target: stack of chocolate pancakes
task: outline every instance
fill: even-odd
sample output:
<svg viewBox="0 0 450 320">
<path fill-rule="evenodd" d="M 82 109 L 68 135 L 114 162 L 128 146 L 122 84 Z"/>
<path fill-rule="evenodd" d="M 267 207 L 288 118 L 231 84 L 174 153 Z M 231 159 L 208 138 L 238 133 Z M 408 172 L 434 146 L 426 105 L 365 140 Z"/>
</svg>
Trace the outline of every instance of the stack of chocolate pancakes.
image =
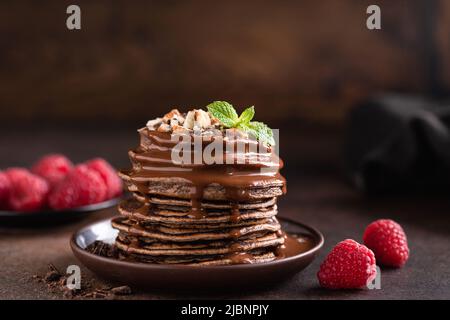
<svg viewBox="0 0 450 320">
<path fill-rule="evenodd" d="M 200 151 L 204 151 L 210 143 L 219 137 L 223 138 L 224 130 L 208 115 L 207 123 L 199 121 L 207 113 L 200 110 L 191 111 L 186 115 L 180 114 L 177 110 L 173 110 L 163 118 L 159 118 L 149 122 L 146 127 L 139 130 L 140 144 L 136 149 L 128 151 L 133 168 L 121 171 L 120 175 L 132 194 L 131 198 L 123 201 L 119 206 L 120 215 L 112 221 L 113 227 L 119 231 L 115 242 L 122 259 L 142 262 L 162 264 L 219 265 L 267 262 L 284 255 L 286 236 L 282 231 L 277 218 L 277 197 L 285 192 L 285 179 L 278 173 L 283 164 L 269 147 L 259 154 L 249 151 L 248 147 L 230 156 L 235 161 L 223 163 L 206 164 L 202 159 L 200 163 L 193 161 L 179 163 L 173 160 L 173 151 L 180 140 L 172 138 L 176 134 L 200 137 L 201 144 Z M 239 139 L 251 144 L 256 142 L 240 133 Z M 236 139 L 222 139 L 224 151 L 227 144 L 236 142 Z M 185 125 L 193 115 L 195 121 L 193 126 Z M 198 149 L 193 148 L 191 152 L 189 158 L 193 159 Z M 237 158 L 242 159 L 238 164 Z"/>
</svg>

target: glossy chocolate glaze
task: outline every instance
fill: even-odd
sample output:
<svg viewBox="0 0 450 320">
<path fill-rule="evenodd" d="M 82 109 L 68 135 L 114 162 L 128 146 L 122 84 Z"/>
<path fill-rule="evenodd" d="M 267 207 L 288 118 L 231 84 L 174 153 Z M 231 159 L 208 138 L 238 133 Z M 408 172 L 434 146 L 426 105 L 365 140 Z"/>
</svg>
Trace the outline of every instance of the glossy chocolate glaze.
<svg viewBox="0 0 450 320">
<path fill-rule="evenodd" d="M 235 144 L 237 140 L 223 140 L 223 159 L 232 159 L 234 162 L 206 164 L 203 160 L 199 163 L 194 161 L 199 155 L 195 153 L 192 142 L 192 150 L 188 156 L 192 160 L 188 163 L 175 163 L 172 159 L 172 150 L 179 141 L 173 138 L 170 133 L 160 132 L 144 128 L 139 130 L 140 138 L 140 145 L 135 149 L 129 151 L 129 156 L 133 166 L 131 170 L 123 172 L 130 177 L 130 182 L 143 194 L 148 193 L 148 181 L 152 178 L 180 178 L 188 182 L 191 187 L 190 197 L 192 205 L 189 215 L 195 218 L 206 218 L 206 212 L 202 209 L 201 202 L 205 187 L 214 183 L 225 188 L 226 196 L 232 205 L 230 222 L 235 223 L 240 221 L 239 202 L 252 200 L 248 191 L 253 188 L 272 186 L 281 187 L 284 194 L 286 191 L 286 181 L 279 171 L 283 166 L 283 162 L 269 147 L 260 146 L 259 152 L 251 152 L 251 145 L 258 142 L 249 139 L 245 140 L 245 148 L 230 155 L 227 151 L 231 148 L 229 144 Z M 274 250 L 277 259 L 293 256 L 306 251 L 312 247 L 312 243 L 307 238 L 302 239 L 280 232 L 276 235 L 284 238 L 284 244 Z M 252 263 L 251 254 L 243 252 L 238 240 L 240 236 L 239 229 L 232 229 L 230 233 L 231 238 L 236 240 L 230 247 L 232 253 L 228 255 L 233 264 Z M 215 139 L 213 138 L 201 139 L 201 152 Z M 150 204 L 146 203 L 140 208 L 135 211 L 142 214 L 148 213 Z"/>
<path fill-rule="evenodd" d="M 143 195 L 147 192 L 148 178 L 182 178 L 191 184 L 192 215 L 200 218 L 204 216 L 200 203 L 204 188 L 214 182 L 225 188 L 227 197 L 232 203 L 242 202 L 250 200 L 248 189 L 269 185 L 282 187 L 286 193 L 286 182 L 279 172 L 283 165 L 283 161 L 268 149 L 258 154 L 246 152 L 233 154 L 234 164 L 223 164 L 187 163 L 173 163 L 172 158 L 172 149 L 178 142 L 171 139 L 171 133 L 158 132 L 144 128 L 139 131 L 141 139 L 139 147 L 129 152 L 129 156 L 133 166 L 132 170 L 126 172 L 132 182 Z M 239 210 L 235 204 L 231 215 L 236 222 L 239 218 Z M 202 140 L 202 151 L 213 141 Z M 226 145 L 235 141 L 224 141 L 224 160 L 227 155 Z M 251 144 L 255 144 L 254 140 L 249 139 L 245 141 L 247 147 Z M 238 163 L 236 157 L 243 157 L 246 163 Z M 191 152 L 191 159 L 196 157 L 195 152 Z"/>
<path fill-rule="evenodd" d="M 290 235 L 282 231 L 278 233 L 285 238 L 284 244 L 277 247 L 276 252 L 277 259 L 281 259 L 294 256 L 307 251 L 314 247 L 315 243 L 313 239 L 304 235 Z"/>
</svg>

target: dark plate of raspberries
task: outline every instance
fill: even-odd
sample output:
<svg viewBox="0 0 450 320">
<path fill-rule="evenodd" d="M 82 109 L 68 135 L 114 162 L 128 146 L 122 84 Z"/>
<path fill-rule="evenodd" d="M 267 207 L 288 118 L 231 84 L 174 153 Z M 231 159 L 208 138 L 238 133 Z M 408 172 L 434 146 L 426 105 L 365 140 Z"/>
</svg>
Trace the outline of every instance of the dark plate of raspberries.
<svg viewBox="0 0 450 320">
<path fill-rule="evenodd" d="M 0 223 L 17 223 L 27 222 L 31 223 L 65 221 L 83 216 L 83 214 L 103 209 L 116 205 L 121 197 L 123 190 L 122 182 L 115 170 L 107 161 L 101 158 L 97 158 L 75 165 L 66 157 L 60 154 L 51 154 L 43 157 L 30 168 L 23 168 L 13 167 L 0 171 Z"/>
</svg>

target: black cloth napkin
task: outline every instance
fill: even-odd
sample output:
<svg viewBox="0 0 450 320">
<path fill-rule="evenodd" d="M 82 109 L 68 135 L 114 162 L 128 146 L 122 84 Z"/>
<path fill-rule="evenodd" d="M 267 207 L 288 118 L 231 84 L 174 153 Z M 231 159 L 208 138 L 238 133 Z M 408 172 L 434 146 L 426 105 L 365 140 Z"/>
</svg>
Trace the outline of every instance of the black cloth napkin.
<svg viewBox="0 0 450 320">
<path fill-rule="evenodd" d="M 350 113 L 346 135 L 345 154 L 347 170 L 349 175 L 356 186 L 370 193 L 401 193 L 413 191 L 430 192 L 442 191 L 447 192 L 450 188 L 450 104 L 442 103 L 417 97 L 397 95 L 383 95 L 371 99 L 353 109 Z"/>
</svg>

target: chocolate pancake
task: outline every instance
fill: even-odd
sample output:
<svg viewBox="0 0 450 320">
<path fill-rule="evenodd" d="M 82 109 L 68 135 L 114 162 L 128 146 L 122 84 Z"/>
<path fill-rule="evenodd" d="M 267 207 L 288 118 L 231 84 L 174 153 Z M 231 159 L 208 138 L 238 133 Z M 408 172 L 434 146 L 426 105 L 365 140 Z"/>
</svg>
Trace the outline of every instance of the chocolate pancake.
<svg viewBox="0 0 450 320">
<path fill-rule="evenodd" d="M 234 214 L 239 215 L 273 212 L 277 210 L 277 206 L 273 206 L 264 208 L 256 209 L 232 209 L 234 210 L 226 209 L 205 209 L 201 211 L 201 213 L 192 212 L 191 208 L 183 207 L 178 207 L 166 208 L 165 206 L 161 207 L 160 205 L 152 205 L 145 208 L 141 207 L 142 210 L 141 213 L 150 215 L 154 215 L 168 217 L 184 217 L 197 219 L 204 218 L 209 218 L 225 216 L 229 216 Z"/>
<path fill-rule="evenodd" d="M 204 232 L 209 232 L 213 231 L 218 232 L 230 232 L 237 229 L 248 228 L 252 227 L 254 228 L 258 228 L 258 226 L 273 226 L 278 228 L 278 224 L 274 218 L 269 218 L 271 219 L 259 220 L 249 223 L 242 223 L 228 224 L 230 223 L 215 225 L 197 225 L 194 227 L 186 227 L 178 225 L 170 225 L 166 226 L 161 224 L 156 224 L 140 225 L 151 230 L 155 230 L 164 233 L 177 235 L 182 234 L 186 234 Z"/>
<path fill-rule="evenodd" d="M 146 178 L 144 187 L 140 187 L 134 182 L 128 171 L 122 171 L 118 174 L 123 180 L 129 191 L 134 192 L 139 192 L 151 196 L 161 196 L 188 200 L 192 198 L 192 188 L 195 187 L 191 182 L 183 178 L 173 177 L 162 177 Z M 280 181 L 264 181 L 258 186 L 250 187 L 245 189 L 247 200 L 256 200 L 277 197 L 283 194 L 282 188 L 284 184 Z M 211 183 L 203 188 L 202 193 L 199 197 L 202 199 L 215 201 L 219 200 L 228 201 L 230 200 L 227 188 L 217 183 Z"/>
<path fill-rule="evenodd" d="M 273 252 L 268 252 L 262 254 L 254 253 L 241 255 L 231 256 L 224 256 L 219 259 L 213 260 L 201 261 L 193 263 L 188 263 L 188 265 L 205 266 L 212 266 L 229 265 L 247 263 L 260 263 L 269 262 L 277 258 Z"/>
<path fill-rule="evenodd" d="M 276 257 L 274 253 L 269 251 L 263 252 L 254 251 L 249 254 L 236 255 L 208 256 L 190 256 L 182 257 L 152 256 L 121 252 L 120 257 L 121 259 L 129 261 L 134 261 L 159 264 L 181 264 L 195 266 L 211 266 L 230 265 L 238 263 L 259 263 L 273 261 Z"/>
<path fill-rule="evenodd" d="M 113 219 L 112 224 L 113 227 L 129 235 L 139 237 L 144 237 L 152 239 L 156 239 L 161 241 L 182 242 L 186 242 L 208 240 L 237 239 L 243 238 L 252 234 L 264 235 L 270 232 L 273 233 L 281 229 L 278 222 L 235 228 L 233 227 L 216 230 L 194 230 L 194 232 L 182 228 L 176 229 L 171 229 L 177 231 L 172 233 L 163 232 L 159 226 L 151 229 L 137 225 L 132 221 L 120 217 Z M 172 228 L 165 228 L 165 231 L 169 230 Z"/>
<path fill-rule="evenodd" d="M 268 207 L 272 206 L 276 204 L 276 197 L 269 199 L 264 199 L 239 203 L 239 202 L 231 204 L 230 201 L 214 201 L 202 200 L 200 203 L 201 207 L 205 209 L 235 209 L 233 208 L 242 209 L 256 209 Z M 181 207 L 192 208 L 192 200 L 171 198 L 165 197 L 149 196 L 141 194 L 138 192 L 134 192 L 133 197 L 140 202 L 145 203 L 147 202 L 153 204 L 160 206 L 162 208 L 177 208 Z"/>
<path fill-rule="evenodd" d="M 197 249 L 220 248 L 230 244 L 232 240 L 216 240 L 204 241 L 182 242 L 170 242 L 160 241 L 156 239 L 141 237 L 131 236 L 126 233 L 121 231 L 118 235 L 118 239 L 125 244 L 140 244 L 137 246 L 145 246 L 146 248 L 158 250 L 187 249 Z M 259 237 L 262 235 L 255 235 L 255 237 Z"/>
<path fill-rule="evenodd" d="M 202 224 L 208 224 L 229 223 L 257 219 L 270 218 L 276 215 L 277 212 L 276 205 L 270 209 L 241 211 L 237 217 L 233 217 L 230 213 L 204 214 L 203 216 L 199 217 L 194 216 L 188 212 L 185 212 L 182 216 L 174 215 L 175 211 L 168 211 L 154 210 L 147 206 L 135 200 L 128 200 L 122 201 L 118 208 L 121 215 L 128 217 L 134 220 L 151 223 L 161 223 L 166 225 L 175 224 L 191 225 Z M 172 216 L 168 214 L 172 212 Z"/>
<path fill-rule="evenodd" d="M 258 249 L 274 247 L 284 244 L 284 238 L 279 236 L 275 233 L 266 235 L 252 239 L 248 239 L 236 242 L 224 242 L 223 247 L 192 248 L 184 249 L 181 248 L 177 249 L 153 249 L 155 248 L 145 246 L 142 242 L 126 244 L 119 239 L 116 240 L 116 244 L 118 249 L 125 252 L 151 256 L 207 256 L 228 254 L 243 253 Z"/>
</svg>

